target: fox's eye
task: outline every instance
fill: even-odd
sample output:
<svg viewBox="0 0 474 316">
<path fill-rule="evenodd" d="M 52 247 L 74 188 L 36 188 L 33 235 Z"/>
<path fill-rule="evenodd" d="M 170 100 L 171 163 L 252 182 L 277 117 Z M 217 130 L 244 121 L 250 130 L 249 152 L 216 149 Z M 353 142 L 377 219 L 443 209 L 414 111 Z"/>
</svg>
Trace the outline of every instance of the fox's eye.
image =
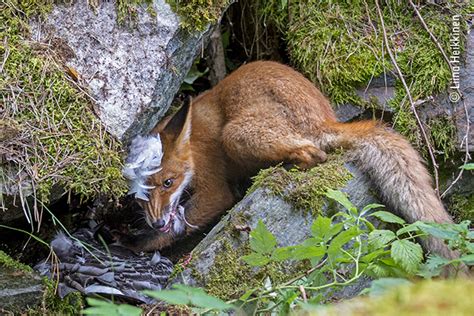
<svg viewBox="0 0 474 316">
<path fill-rule="evenodd" d="M 171 187 L 171 186 L 173 183 L 173 179 L 168 179 L 163 182 L 163 187 L 167 188 Z"/>
</svg>

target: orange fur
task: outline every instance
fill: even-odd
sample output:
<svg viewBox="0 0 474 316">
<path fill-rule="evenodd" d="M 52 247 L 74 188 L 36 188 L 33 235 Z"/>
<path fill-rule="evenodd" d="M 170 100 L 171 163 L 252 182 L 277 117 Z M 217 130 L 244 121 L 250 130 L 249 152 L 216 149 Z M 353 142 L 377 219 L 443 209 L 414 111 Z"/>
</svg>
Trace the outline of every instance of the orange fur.
<svg viewBox="0 0 474 316">
<path fill-rule="evenodd" d="M 292 163 L 302 168 L 310 168 L 326 159 L 325 151 L 338 146 L 348 148 L 355 163 L 371 177 L 385 201 L 390 207 L 399 212 L 409 221 L 424 220 L 434 222 L 452 222 L 432 187 L 430 178 L 419 155 L 404 138 L 387 128 L 372 121 L 368 121 L 344 124 L 337 121 L 329 102 L 313 84 L 289 67 L 273 62 L 262 61 L 244 65 L 231 74 L 211 90 L 198 96 L 190 108 L 183 128 L 179 133 L 167 131 L 169 118 L 164 123 L 158 124 L 152 133 L 160 133 L 163 141 L 164 155 L 161 172 L 150 177 L 150 184 L 158 187 L 151 192 L 150 203 L 142 203 L 153 220 L 166 215 L 171 195 L 182 182 L 184 173 L 192 170 L 193 174 L 191 184 L 194 193 L 186 208 L 187 219 L 193 225 L 203 228 L 232 206 L 235 202 L 229 183 L 237 178 L 254 176 L 258 170 L 281 162 Z M 159 249 L 172 243 L 174 234 L 158 234 L 153 238 L 146 238 L 134 248 L 141 250 Z M 424 243 L 426 249 L 448 257 L 456 256 L 443 243 L 435 239 L 431 239 Z M 162 184 L 166 178 L 174 178 L 174 187 L 163 189 Z M 182 141 L 187 128 L 191 130 L 190 139 Z M 189 225 L 186 229 L 188 233 L 194 230 Z"/>
</svg>

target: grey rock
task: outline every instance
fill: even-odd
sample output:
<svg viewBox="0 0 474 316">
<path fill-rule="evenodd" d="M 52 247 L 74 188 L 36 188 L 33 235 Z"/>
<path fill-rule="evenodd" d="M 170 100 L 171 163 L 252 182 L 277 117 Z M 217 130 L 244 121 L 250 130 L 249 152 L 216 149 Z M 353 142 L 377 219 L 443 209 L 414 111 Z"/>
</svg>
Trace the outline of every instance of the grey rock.
<svg viewBox="0 0 474 316">
<path fill-rule="evenodd" d="M 234 251 L 238 253 L 241 246 L 247 244 L 249 238 L 248 231 L 235 228 L 244 226 L 251 229 L 255 228 L 259 220 L 263 221 L 269 231 L 275 235 L 279 246 L 287 246 L 299 244 L 311 236 L 310 231 L 314 216 L 309 212 L 304 212 L 286 201 L 282 197 L 274 195 L 268 188 L 261 187 L 246 196 L 224 217 L 198 245 L 193 251 L 193 259 L 188 267 L 169 283 L 181 283 L 204 287 L 210 281 L 210 273 L 219 255 L 226 251 Z M 347 193 L 351 201 L 360 209 L 368 204 L 377 202 L 377 198 L 373 195 L 368 178 L 360 173 L 352 164 L 346 164 L 346 168 L 354 175 L 341 190 Z M 369 280 L 362 278 L 357 283 L 341 292 L 333 294 L 339 299 L 353 297 L 370 284 Z M 289 263 L 287 267 L 289 273 L 294 272 L 296 268 Z M 325 215 L 329 210 L 325 206 L 321 212 Z M 225 249 L 230 246 L 231 250 Z"/>
<path fill-rule="evenodd" d="M 466 135 L 469 143 L 470 152 L 474 151 L 474 33 L 472 29 L 467 38 L 467 43 L 465 59 L 465 63 L 463 67 L 461 67 L 460 78 L 460 89 L 463 96 L 463 101 L 457 102 L 454 105 L 454 115 L 458 132 L 457 134 L 458 138 L 458 145 L 462 144 Z M 469 134 L 466 134 L 468 123 L 470 124 Z"/>
<path fill-rule="evenodd" d="M 0 282 L 0 313 L 11 313 L 18 314 L 26 311 L 29 309 L 35 309 L 41 302 L 44 290 L 41 278 L 36 273 L 23 271 L 7 267 L 0 265 L 0 278 L 3 282 Z"/>
<path fill-rule="evenodd" d="M 71 5 L 57 4 L 44 22 L 32 21 L 32 36 L 35 41 L 44 42 L 59 38 L 70 54 L 67 64 L 79 73 L 81 82 L 86 85 L 95 101 L 97 114 L 110 133 L 125 141 L 138 134 L 148 132 L 166 112 L 196 56 L 206 41 L 210 27 L 203 31 L 190 33 L 179 28 L 179 18 L 164 0 L 156 0 L 151 3 L 157 16 L 149 15 L 145 4 L 137 9 L 135 23 L 130 27 L 118 25 L 117 21 L 116 4 L 112 1 L 102 1 L 94 11 L 85 0 L 77 0 Z"/>
<path fill-rule="evenodd" d="M 384 76 L 373 78 L 365 87 L 361 87 L 356 90 L 356 94 L 363 100 L 375 105 L 377 109 L 389 112 L 394 112 L 388 105 L 388 103 L 395 95 L 395 78 L 392 74 L 388 73 Z M 367 110 L 355 105 L 348 103 L 339 106 L 335 109 L 338 119 L 343 122 L 346 122 L 359 117 Z"/>
</svg>

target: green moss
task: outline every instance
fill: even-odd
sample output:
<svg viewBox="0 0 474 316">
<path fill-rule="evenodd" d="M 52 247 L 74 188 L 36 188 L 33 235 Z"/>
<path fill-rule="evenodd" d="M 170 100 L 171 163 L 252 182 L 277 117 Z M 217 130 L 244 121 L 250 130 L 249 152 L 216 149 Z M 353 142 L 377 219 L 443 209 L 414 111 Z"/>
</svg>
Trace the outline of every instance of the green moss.
<svg viewBox="0 0 474 316">
<path fill-rule="evenodd" d="M 45 278 L 44 277 L 43 282 L 45 288 L 45 292 L 43 298 L 42 309 L 41 311 L 37 310 L 27 312 L 30 315 L 75 315 L 79 314 L 84 307 L 84 300 L 79 292 L 73 292 L 61 299 L 56 293 L 57 284 L 52 280 Z"/>
<path fill-rule="evenodd" d="M 51 315 L 71 315 L 78 314 L 83 307 L 83 300 L 81 294 L 78 292 L 71 293 L 62 299 L 56 294 L 57 285 L 54 281 L 47 278 L 43 278 L 44 293 L 40 309 L 30 310 L 26 313 L 29 315 L 42 315 L 46 314 Z M 10 269 L 19 270 L 28 273 L 28 274 L 33 273 L 33 269 L 29 266 L 19 262 L 13 259 L 4 252 L 0 250 L 0 265 Z"/>
<path fill-rule="evenodd" d="M 456 143 L 457 136 L 455 123 L 450 118 L 446 117 L 436 117 L 428 122 L 430 133 L 435 150 L 442 151 L 443 156 L 445 160 L 451 158 L 454 153 L 456 149 Z"/>
<path fill-rule="evenodd" d="M 23 271 L 26 272 L 31 272 L 33 271 L 31 267 L 29 266 L 19 262 L 13 259 L 4 252 L 0 250 L 0 266 L 4 266 L 5 267 Z"/>
<path fill-rule="evenodd" d="M 322 90 L 334 104 L 350 103 L 364 105 L 363 101 L 356 93 L 356 88 L 364 87 L 374 78 L 393 72 L 393 65 L 384 45 L 381 25 L 374 0 L 354 2 L 309 0 L 302 2 L 270 0 L 261 2 L 257 15 L 262 16 L 264 25 L 275 25 L 280 29 L 287 43 L 290 61 Z M 391 0 L 381 4 L 384 21 L 391 48 L 415 101 L 429 97 L 445 90 L 450 82 L 451 76 L 449 67 L 435 44 L 425 30 L 408 2 Z M 452 15 L 460 14 L 467 18 L 466 13 L 469 9 L 467 4 L 448 4 L 449 9 L 441 10 L 435 5 L 419 6 L 419 10 L 429 28 L 449 56 L 450 52 L 449 38 L 452 31 Z M 396 87 L 396 96 L 389 104 L 396 112 L 394 126 L 398 131 L 409 138 L 412 143 L 421 147 L 422 142 L 419 130 L 407 100 L 405 90 L 398 81 Z M 432 138 L 442 152 L 449 152 L 452 145 L 444 141 L 446 133 L 441 136 L 435 132 Z M 460 48 L 464 50 L 465 38 L 461 35 Z M 464 28 L 467 23 L 462 23 Z"/>
<path fill-rule="evenodd" d="M 230 2 L 229 0 L 167 0 L 173 9 L 181 18 L 180 22 L 182 27 L 190 31 L 196 30 L 200 31 L 204 30 L 207 25 L 217 23 L 223 12 Z"/>
<path fill-rule="evenodd" d="M 126 184 L 121 174 L 120 144 L 115 139 L 105 132 L 93 112 L 91 100 L 71 84 L 72 79 L 68 79 L 63 67 L 60 63 L 60 57 L 38 46 L 33 46 L 29 39 L 27 20 L 34 15 L 44 16 L 51 8 L 53 1 L 12 1 L 0 3 L 1 37 L 7 39 L 0 44 L 0 53 L 6 57 L 0 82 L 0 97 L 8 106 L 0 118 L 4 121 L 14 121 L 20 133 L 8 141 L 2 153 L 26 172 L 33 182 L 38 197 L 43 201 L 47 201 L 52 187 L 58 185 L 85 198 L 91 197 L 102 192 L 117 197 L 125 192 Z"/>
<path fill-rule="evenodd" d="M 259 187 L 263 186 L 269 188 L 273 194 L 280 196 L 300 209 L 317 214 L 321 209 L 326 201 L 325 194 L 328 189 L 337 189 L 343 187 L 352 176 L 350 172 L 345 168 L 342 154 L 330 154 L 326 162 L 306 171 L 302 171 L 297 169 L 292 169 L 288 171 L 283 168 L 278 166 L 263 170 L 259 174 L 253 178 L 254 182 L 249 191 L 252 191 Z"/>
<path fill-rule="evenodd" d="M 118 24 L 123 25 L 127 25 L 133 27 L 136 21 L 138 12 L 138 6 L 142 5 L 146 5 L 146 11 L 152 16 L 156 16 L 156 13 L 153 8 L 152 4 L 153 0 L 118 0 L 116 4 L 117 8 L 117 20 Z"/>
<path fill-rule="evenodd" d="M 317 310 L 319 315 L 351 315 L 356 316 L 360 315 L 368 316 L 375 315 L 398 316 L 398 315 L 417 316 L 472 315 L 472 293 L 474 290 L 474 281 L 466 279 L 455 279 L 453 280 L 439 280 L 435 281 L 427 280 L 421 281 L 413 285 L 397 287 L 380 296 L 360 298 L 327 307 L 321 307 Z M 447 295 L 447 293 L 455 293 L 455 295 Z"/>
<path fill-rule="evenodd" d="M 205 287 L 207 293 L 225 300 L 235 299 L 244 294 L 247 290 L 260 287 L 266 278 L 270 278 L 272 284 L 278 284 L 290 280 L 294 275 L 294 273 L 288 273 L 288 269 L 283 264 L 271 263 L 258 269 L 253 268 L 244 262 L 241 257 L 250 253 L 250 249 L 248 244 L 242 245 L 235 250 L 228 241 L 223 241 L 223 246 L 206 278 Z M 200 278 L 196 274 L 193 276 Z"/>
<path fill-rule="evenodd" d="M 470 194 L 471 195 L 466 195 L 454 194 L 450 199 L 450 210 L 458 223 L 464 220 L 470 220 L 472 225 L 474 222 L 474 195 Z"/>
</svg>

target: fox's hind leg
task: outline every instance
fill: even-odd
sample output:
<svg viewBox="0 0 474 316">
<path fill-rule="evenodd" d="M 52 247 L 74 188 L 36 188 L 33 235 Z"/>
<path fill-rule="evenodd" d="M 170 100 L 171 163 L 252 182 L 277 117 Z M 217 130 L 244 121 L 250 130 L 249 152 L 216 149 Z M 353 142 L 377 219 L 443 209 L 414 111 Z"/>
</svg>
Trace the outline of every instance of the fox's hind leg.
<svg viewBox="0 0 474 316">
<path fill-rule="evenodd" d="M 238 163 L 245 166 L 250 164 L 256 168 L 261 168 L 282 162 L 293 164 L 303 169 L 308 169 L 326 160 L 326 153 L 318 147 L 310 140 L 303 137 L 289 126 L 279 123 L 278 118 L 272 120 L 267 118 L 260 119 L 234 120 L 226 124 L 223 131 L 223 141 L 224 147 L 228 155 Z"/>
</svg>

